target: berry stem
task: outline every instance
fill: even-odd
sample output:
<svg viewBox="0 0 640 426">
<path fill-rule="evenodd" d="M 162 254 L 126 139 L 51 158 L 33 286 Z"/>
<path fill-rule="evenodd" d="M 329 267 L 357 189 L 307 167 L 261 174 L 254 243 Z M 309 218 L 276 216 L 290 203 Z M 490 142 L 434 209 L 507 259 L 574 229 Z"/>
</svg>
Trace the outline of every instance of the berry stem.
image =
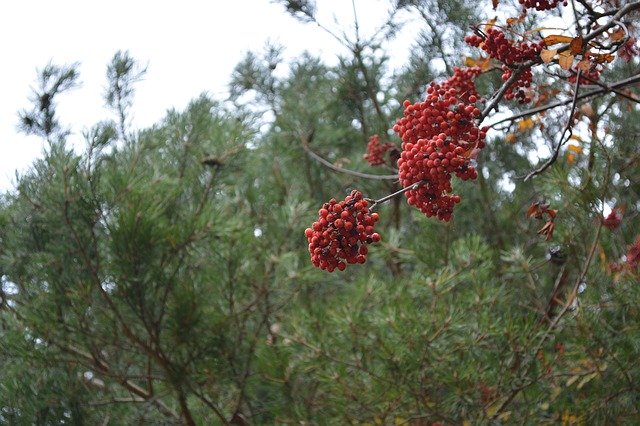
<svg viewBox="0 0 640 426">
<path fill-rule="evenodd" d="M 422 185 L 426 184 L 428 182 L 425 179 L 403 188 L 393 193 L 387 195 L 377 200 L 366 199 L 372 203 L 369 208 L 369 210 L 373 210 L 378 204 L 381 204 L 395 197 L 408 191 L 416 189 Z"/>
</svg>

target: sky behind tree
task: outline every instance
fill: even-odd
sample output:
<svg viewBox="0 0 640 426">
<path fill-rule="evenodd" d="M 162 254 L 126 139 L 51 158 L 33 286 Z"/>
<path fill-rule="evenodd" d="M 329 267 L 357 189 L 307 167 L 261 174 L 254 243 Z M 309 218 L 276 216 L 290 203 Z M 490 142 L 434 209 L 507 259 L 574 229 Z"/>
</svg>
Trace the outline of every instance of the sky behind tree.
<svg viewBox="0 0 640 426">
<path fill-rule="evenodd" d="M 268 0 L 204 1 L 190 0 L 181 2 L 144 0 L 133 2 L 114 0 L 107 2 L 88 2 L 77 0 L 62 0 L 54 2 L 35 0 L 26 2 L 3 2 L 0 8 L 0 36 L 3 41 L 5 64 L 0 74 L 0 190 L 12 188 L 16 170 L 24 170 L 42 151 L 42 142 L 36 137 L 27 137 L 17 132 L 18 111 L 30 108 L 28 100 L 37 75 L 36 71 L 50 62 L 59 65 L 79 62 L 81 87 L 58 98 L 58 112 L 63 124 L 71 126 L 71 142 L 81 143 L 83 130 L 100 121 L 110 117 L 103 100 L 106 66 L 117 50 L 128 50 L 135 59 L 148 66 L 146 78 L 138 84 L 133 110 L 133 128 L 144 128 L 158 121 L 171 108 L 183 109 L 191 99 L 206 91 L 218 98 L 225 98 L 229 78 L 234 67 L 248 50 L 259 51 L 268 41 L 285 46 L 284 57 L 289 61 L 306 49 L 330 62 L 343 50 L 336 40 L 315 26 L 301 24 L 284 12 L 283 7 Z M 353 18 L 351 3 L 343 0 L 319 0 L 318 5 L 318 19 L 337 32 L 351 33 Z M 379 0 L 355 1 L 361 31 L 365 35 L 385 19 L 388 2 Z M 391 65 L 400 65 L 404 56 L 400 49 L 390 49 L 396 59 Z"/>
</svg>

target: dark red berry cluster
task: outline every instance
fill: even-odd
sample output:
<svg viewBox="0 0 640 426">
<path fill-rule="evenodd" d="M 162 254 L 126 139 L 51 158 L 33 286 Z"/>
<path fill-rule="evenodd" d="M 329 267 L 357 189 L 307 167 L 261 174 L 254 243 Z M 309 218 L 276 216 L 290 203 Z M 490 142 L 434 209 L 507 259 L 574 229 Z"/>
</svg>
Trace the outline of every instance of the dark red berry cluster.
<svg viewBox="0 0 640 426">
<path fill-rule="evenodd" d="M 332 272 L 337 268 L 341 271 L 345 269 L 347 264 L 364 263 L 368 252 L 367 244 L 374 243 L 380 241 L 380 235 L 374 231 L 374 226 L 379 218 L 377 213 L 370 213 L 368 207 L 368 201 L 363 199 L 361 191 L 354 190 L 343 201 L 337 202 L 334 198 L 323 205 L 319 212 L 319 219 L 304 231 L 309 243 L 308 249 L 314 266 Z"/>
<path fill-rule="evenodd" d="M 600 79 L 600 75 L 602 71 L 602 66 L 598 64 L 593 65 L 586 71 L 581 71 L 580 84 L 583 85 L 592 85 Z M 576 84 L 577 74 L 577 67 L 569 71 L 572 73 L 568 78 L 568 82 L 572 84 Z"/>
<path fill-rule="evenodd" d="M 522 64 L 528 61 L 532 61 L 537 59 L 544 45 L 543 41 L 537 43 L 523 42 L 517 43 L 507 38 L 504 32 L 496 28 L 493 27 L 486 29 L 486 33 L 473 34 L 465 37 L 465 42 L 472 46 L 480 48 L 486 52 L 491 58 L 499 60 L 504 64 L 502 67 L 503 72 L 502 77 L 503 81 L 507 81 L 512 75 L 512 66 Z M 530 67 L 525 69 L 519 74 L 518 78 L 508 89 L 505 94 L 505 99 L 510 100 L 516 99 L 521 103 L 527 103 L 531 101 L 531 97 L 528 93 L 532 82 L 532 73 Z"/>
<path fill-rule="evenodd" d="M 621 47 L 619 51 L 618 56 L 627 62 L 629 62 L 635 57 L 640 55 L 640 47 L 636 38 L 631 36 Z"/>
<path fill-rule="evenodd" d="M 637 273 L 638 268 L 640 265 L 640 234 L 635 239 L 634 243 L 627 247 L 627 251 L 622 262 L 610 262 L 609 267 L 610 271 L 616 273 L 625 272 L 629 272 L 633 274 Z"/>
<path fill-rule="evenodd" d="M 491 58 L 496 59 L 507 65 L 514 65 L 537 59 L 543 46 L 543 42 L 537 43 L 524 42 L 517 43 L 507 38 L 504 32 L 494 27 L 486 29 L 486 33 L 474 34 L 466 36 L 464 40 L 469 45 L 480 48 L 486 52 Z"/>
<path fill-rule="evenodd" d="M 526 9 L 535 9 L 539 11 L 542 11 L 554 9 L 560 4 L 564 6 L 568 5 L 568 0 L 519 0 L 519 3 L 523 5 Z"/>
<path fill-rule="evenodd" d="M 602 225 L 610 230 L 614 230 L 619 227 L 622 221 L 623 217 L 623 212 L 621 207 L 617 207 L 612 210 L 606 218 L 601 218 Z"/>
<path fill-rule="evenodd" d="M 463 180 L 475 179 L 478 175 L 470 160 L 485 146 L 486 128 L 480 129 L 476 123 L 482 112 L 475 104 L 481 100 L 475 88 L 474 78 L 482 71 L 477 67 L 472 68 L 456 68 L 452 77 L 439 84 L 432 82 L 427 89 L 427 95 L 424 101 L 412 104 L 408 101 L 404 102 L 404 116 L 394 126 L 394 131 L 398 133 L 402 140 L 402 153 L 398 162 L 400 182 L 405 188 L 414 187 L 404 193 L 409 204 L 416 206 L 428 217 L 436 216 L 439 220 L 450 221 L 454 205 L 460 201 L 460 196 L 452 194 L 451 178 L 453 174 Z"/>
<path fill-rule="evenodd" d="M 376 134 L 371 137 L 368 142 L 367 148 L 367 152 L 365 153 L 364 158 L 370 165 L 375 166 L 381 165 L 385 163 L 384 154 L 388 151 L 394 148 L 394 145 L 388 142 L 383 144 L 380 143 L 379 136 Z"/>
<path fill-rule="evenodd" d="M 531 100 L 530 92 L 529 88 L 531 87 L 532 79 L 532 73 L 530 68 L 522 70 L 517 79 L 506 91 L 504 97 L 508 100 L 517 100 L 521 103 L 529 103 Z M 503 81 L 507 81 L 512 75 L 512 70 L 504 64 L 501 70 L 503 70 L 502 79 Z"/>
</svg>

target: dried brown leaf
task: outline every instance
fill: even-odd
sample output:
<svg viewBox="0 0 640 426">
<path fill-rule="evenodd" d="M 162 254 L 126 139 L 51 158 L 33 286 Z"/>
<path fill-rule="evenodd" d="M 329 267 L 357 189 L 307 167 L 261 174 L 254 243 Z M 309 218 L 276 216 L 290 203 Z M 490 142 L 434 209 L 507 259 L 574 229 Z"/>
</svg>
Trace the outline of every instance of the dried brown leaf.
<svg viewBox="0 0 640 426">
<path fill-rule="evenodd" d="M 582 37 L 575 37 L 571 40 L 570 45 L 570 50 L 573 55 L 577 55 L 583 52 L 584 41 Z"/>
<path fill-rule="evenodd" d="M 555 44 L 564 43 L 570 43 L 573 39 L 572 37 L 560 35 L 549 35 L 543 39 L 546 46 L 550 46 Z"/>
<path fill-rule="evenodd" d="M 567 51 L 564 51 L 559 53 L 559 59 L 558 61 L 561 68 L 565 70 L 569 70 L 572 66 L 573 65 L 574 55 Z"/>
<path fill-rule="evenodd" d="M 557 53 L 557 49 L 553 49 L 549 50 L 547 49 L 543 49 L 540 54 L 541 60 L 545 63 L 549 63 Z"/>
</svg>

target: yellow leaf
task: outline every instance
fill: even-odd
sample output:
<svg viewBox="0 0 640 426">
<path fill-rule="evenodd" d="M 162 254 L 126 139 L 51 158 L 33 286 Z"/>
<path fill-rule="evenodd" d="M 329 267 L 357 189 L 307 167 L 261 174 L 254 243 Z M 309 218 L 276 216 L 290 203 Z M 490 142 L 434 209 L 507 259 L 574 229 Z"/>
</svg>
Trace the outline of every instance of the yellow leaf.
<svg viewBox="0 0 640 426">
<path fill-rule="evenodd" d="M 511 413 L 511 411 L 507 411 L 509 412 L 502 413 L 502 414 L 498 416 L 498 419 L 503 421 L 506 422 L 509 420 Z"/>
<path fill-rule="evenodd" d="M 575 155 L 570 153 L 567 156 L 567 161 L 570 165 L 574 163 L 575 161 Z"/>
<path fill-rule="evenodd" d="M 534 121 L 530 118 L 526 118 L 524 119 L 519 121 L 518 124 L 519 131 L 523 132 L 530 129 L 534 127 Z"/>
<path fill-rule="evenodd" d="M 596 372 L 590 374 L 582 378 L 582 379 L 577 386 L 577 389 L 580 389 L 586 384 L 598 375 L 599 374 L 596 370 Z"/>
<path fill-rule="evenodd" d="M 549 63 L 557 53 L 557 49 L 553 49 L 549 50 L 547 49 L 543 49 L 540 54 L 541 60 L 545 63 Z"/>
<path fill-rule="evenodd" d="M 494 26 L 497 21 L 497 17 L 494 17 L 494 18 L 490 20 L 486 23 L 484 25 L 484 29 L 485 31 Z"/>
<path fill-rule="evenodd" d="M 574 140 L 578 142 L 582 142 L 582 140 L 580 136 L 576 134 L 572 134 L 569 139 L 572 140 Z"/>
<path fill-rule="evenodd" d="M 472 426 L 472 425 L 471 421 L 467 420 L 464 420 L 462 424 L 462 426 Z"/>
<path fill-rule="evenodd" d="M 560 53 L 559 54 L 559 64 L 562 69 L 567 70 L 571 68 L 573 63 L 574 56 L 569 52 L 568 51 L 564 51 Z"/>
<path fill-rule="evenodd" d="M 570 43 L 573 39 L 572 37 L 560 35 L 549 35 L 543 39 L 546 46 L 550 46 L 555 44 L 564 43 Z"/>
<path fill-rule="evenodd" d="M 506 134 L 505 141 L 508 143 L 515 143 L 516 139 L 517 141 L 517 137 L 515 134 L 511 133 L 507 135 Z"/>
<path fill-rule="evenodd" d="M 464 60 L 464 65 L 467 67 L 472 67 L 476 66 L 477 62 L 477 60 L 473 58 L 469 57 L 465 57 Z"/>
<path fill-rule="evenodd" d="M 490 405 L 485 408 L 485 412 L 487 417 L 492 418 L 497 414 L 499 409 L 503 406 L 507 399 L 507 397 L 505 397 L 498 400 L 493 401 Z"/>
<path fill-rule="evenodd" d="M 394 419 L 394 424 L 399 426 L 400 425 L 404 425 L 408 424 L 408 421 L 405 419 L 399 416 Z"/>
<path fill-rule="evenodd" d="M 577 423 L 578 419 L 578 417 L 574 415 L 572 415 L 565 411 L 562 415 L 561 419 L 562 423 L 563 426 L 568 425 L 566 426 L 572 425 Z"/>
<path fill-rule="evenodd" d="M 378 416 L 375 416 L 374 419 L 374 423 L 377 425 L 382 425 L 383 423 L 382 419 Z"/>
<path fill-rule="evenodd" d="M 568 145 L 567 147 L 569 151 L 579 154 L 583 152 L 583 148 L 579 146 L 575 145 Z"/>
<path fill-rule="evenodd" d="M 485 58 L 482 58 L 477 61 L 477 66 L 479 66 L 480 67 L 482 71 L 487 71 L 491 66 L 491 58 L 489 57 Z"/>
<path fill-rule="evenodd" d="M 607 264 L 607 257 L 605 252 L 601 245 L 599 245 L 599 257 L 601 269 L 606 270 Z"/>
<path fill-rule="evenodd" d="M 568 387 L 572 385 L 574 383 L 579 379 L 582 377 L 579 375 L 575 375 L 573 376 L 572 376 L 567 380 L 566 385 Z"/>
</svg>

